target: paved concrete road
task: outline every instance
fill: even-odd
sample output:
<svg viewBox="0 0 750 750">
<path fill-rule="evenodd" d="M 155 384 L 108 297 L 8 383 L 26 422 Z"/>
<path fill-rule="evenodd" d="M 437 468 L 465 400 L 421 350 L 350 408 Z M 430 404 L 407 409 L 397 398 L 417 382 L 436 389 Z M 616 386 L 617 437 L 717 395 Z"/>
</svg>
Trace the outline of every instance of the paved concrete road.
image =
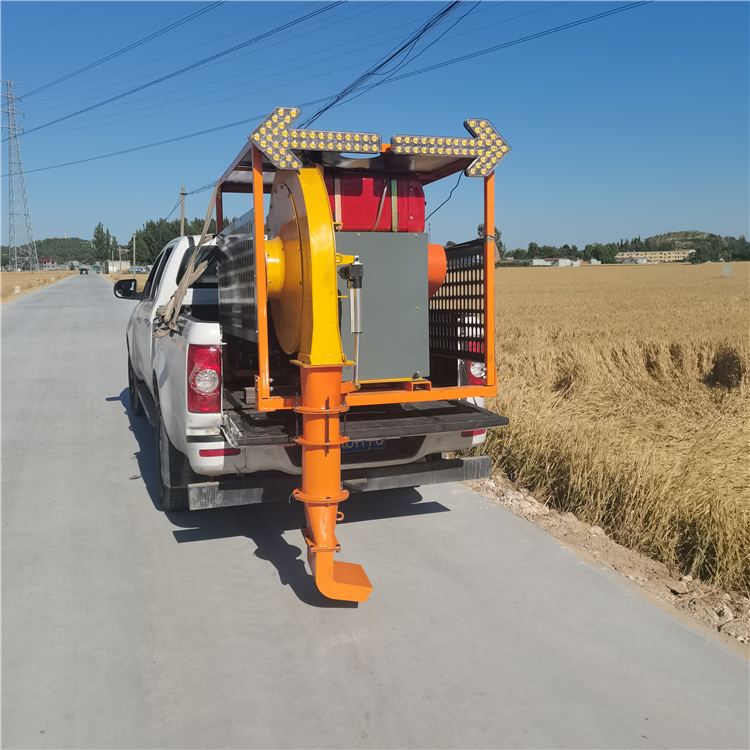
<svg viewBox="0 0 750 750">
<path fill-rule="evenodd" d="M 748 668 L 742 657 L 648 603 L 614 574 L 590 566 L 554 542 L 546 533 L 458 485 L 366 496 L 345 502 L 341 559 L 363 564 L 375 587 L 369 601 L 357 607 L 330 602 L 318 595 L 303 564 L 300 508 L 291 504 L 168 514 L 155 509 L 154 437 L 145 420 L 131 417 L 127 402 L 124 328 L 132 303 L 114 299 L 110 282 L 94 275 L 73 277 L 2 307 L 2 505 L 3 747 L 8 748 L 336 748 L 340 747 L 417 748 L 739 748 L 748 746 Z"/>
</svg>

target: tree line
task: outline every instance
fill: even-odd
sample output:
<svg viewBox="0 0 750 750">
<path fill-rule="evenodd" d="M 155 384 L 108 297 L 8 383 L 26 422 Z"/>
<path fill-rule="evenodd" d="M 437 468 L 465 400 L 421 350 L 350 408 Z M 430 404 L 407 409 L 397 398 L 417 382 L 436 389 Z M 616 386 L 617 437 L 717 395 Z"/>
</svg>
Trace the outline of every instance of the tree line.
<svg viewBox="0 0 750 750">
<path fill-rule="evenodd" d="M 750 260 L 750 243 L 743 235 L 738 238 L 698 232 L 672 233 L 680 237 L 663 235 L 642 240 L 638 237 L 617 242 L 587 244 L 582 250 L 575 245 L 549 246 L 530 242 L 527 248 L 518 248 L 509 252 L 502 240 L 501 230 L 495 229 L 496 261 L 509 260 L 527 261 L 532 259 L 557 258 L 589 261 L 594 259 L 604 263 L 615 263 L 615 256 L 620 253 L 633 254 L 646 251 L 661 252 L 692 247 L 689 260 L 694 263 Z M 120 246 L 115 236 L 99 221 L 90 241 L 77 238 L 52 238 L 36 241 L 38 259 L 53 258 L 59 265 L 77 261 L 83 264 L 100 265 L 107 259 L 117 260 L 120 256 L 132 263 L 133 255 L 133 240 L 132 236 L 126 245 Z M 135 233 L 136 249 L 135 266 L 151 265 L 158 254 L 167 243 L 180 235 L 180 219 L 169 221 L 161 219 L 148 221 Z M 201 235 L 204 219 L 197 217 L 190 221 L 186 220 L 185 232 L 189 235 Z M 8 263 L 8 246 L 2 246 L 2 262 L 4 266 Z M 210 234 L 217 230 L 213 217 L 207 230 Z M 484 237 L 484 224 L 478 224 L 477 237 Z M 457 244 L 449 239 L 445 244 L 449 247 Z M 224 217 L 225 227 L 231 219 Z"/>
<path fill-rule="evenodd" d="M 173 239 L 180 236 L 180 218 L 171 221 L 161 218 L 155 221 L 150 219 L 135 233 L 136 255 L 136 266 L 151 265 L 165 245 Z M 185 235 L 201 235 L 204 224 L 204 219 L 196 217 L 191 221 L 185 219 Z M 211 218 L 207 233 L 212 234 L 216 232 L 216 224 L 215 219 Z M 127 243 L 128 257 L 132 259 L 132 248 L 133 238 Z M 224 220 L 225 226 L 230 222 L 225 216 Z"/>
<path fill-rule="evenodd" d="M 723 261 L 728 262 L 746 260 L 750 260 L 750 243 L 743 235 L 739 238 L 729 237 L 721 237 L 717 235 L 709 235 L 708 237 L 698 240 L 690 257 L 691 262 L 696 263 Z"/>
<path fill-rule="evenodd" d="M 38 260 L 51 258 L 61 265 L 68 265 L 74 260 L 78 261 L 83 264 L 95 264 L 95 255 L 90 241 L 77 238 L 48 238 L 35 241 Z M 8 246 L 2 246 L 2 266 L 9 264 L 9 250 Z"/>
<path fill-rule="evenodd" d="M 593 259 L 605 264 L 612 264 L 616 262 L 616 257 L 619 253 L 632 254 L 643 252 L 664 252 L 679 249 L 690 249 L 689 261 L 694 263 L 750 260 L 750 242 L 743 236 L 736 238 L 729 236 L 725 237 L 707 233 L 678 233 L 693 235 L 684 239 L 669 238 L 669 235 L 648 238 L 642 241 L 640 237 L 608 243 L 589 243 L 581 250 L 575 244 L 558 246 L 540 245 L 531 241 L 527 248 L 518 248 L 509 252 L 501 240 L 501 230 L 495 230 L 495 241 L 498 260 L 511 260 L 526 261 L 534 259 L 557 258 L 566 258 L 572 261 L 579 260 L 589 261 Z M 478 237 L 484 236 L 484 224 L 477 226 Z M 453 246 L 457 243 L 449 240 L 445 247 Z"/>
</svg>

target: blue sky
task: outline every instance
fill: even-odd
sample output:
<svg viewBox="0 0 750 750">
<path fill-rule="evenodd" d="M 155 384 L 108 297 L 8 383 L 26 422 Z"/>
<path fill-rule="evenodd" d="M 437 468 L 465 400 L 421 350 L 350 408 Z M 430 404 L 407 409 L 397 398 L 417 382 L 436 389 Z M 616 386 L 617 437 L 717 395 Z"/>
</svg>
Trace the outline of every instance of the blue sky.
<svg viewBox="0 0 750 750">
<path fill-rule="evenodd" d="M 749 235 L 750 96 L 749 7 L 745 2 L 661 2 L 652 3 L 381 86 L 324 113 L 316 127 L 380 132 L 386 142 L 395 132 L 462 136 L 465 118 L 488 118 L 514 149 L 497 168 L 497 221 L 508 249 L 536 244 L 587 244 L 679 230 L 700 230 L 725 235 Z M 277 106 L 294 106 L 337 94 L 447 3 L 348 1 L 306 22 L 137 93 L 52 125 L 47 124 L 261 35 L 327 5 L 313 2 L 224 2 L 187 23 L 113 59 L 37 93 L 32 92 L 211 5 L 206 2 L 2 2 L 2 78 L 13 80 L 25 131 L 20 141 L 35 237 L 91 237 L 99 220 L 123 243 L 148 220 L 167 216 L 178 200 L 181 185 L 192 191 L 216 180 L 240 150 L 255 123 Z M 407 73 L 631 4 L 623 2 L 471 2 L 467 0 L 420 44 L 400 72 Z M 464 178 L 450 201 L 430 219 L 432 241 L 470 240 L 482 218 L 481 180 Z M 122 155 L 53 169 L 49 167 L 155 143 L 242 120 L 250 121 L 206 135 Z M 456 180 L 450 177 L 427 189 L 428 214 L 446 198 Z M 7 145 L 2 146 L 2 243 L 7 244 Z M 187 216 L 205 216 L 210 192 L 187 197 Z M 225 201 L 225 213 L 237 216 L 249 208 L 248 198 L 234 196 Z"/>
</svg>

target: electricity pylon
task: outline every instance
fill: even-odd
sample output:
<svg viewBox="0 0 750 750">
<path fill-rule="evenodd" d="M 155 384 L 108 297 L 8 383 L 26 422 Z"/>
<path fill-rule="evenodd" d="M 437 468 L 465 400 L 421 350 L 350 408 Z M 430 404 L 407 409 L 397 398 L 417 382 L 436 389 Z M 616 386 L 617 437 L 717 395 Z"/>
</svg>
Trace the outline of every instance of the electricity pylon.
<svg viewBox="0 0 750 750">
<path fill-rule="evenodd" d="M 7 109 L 1 110 L 8 115 L 7 127 L 9 131 L 8 151 L 9 155 L 9 166 L 8 170 L 9 184 L 8 204 L 9 208 L 9 268 L 16 272 L 20 270 L 38 270 L 39 266 L 33 233 L 21 156 L 16 115 L 21 113 L 17 111 L 15 104 L 16 98 L 12 89 L 14 82 L 5 80 L 6 92 L 3 96 L 7 99 Z"/>
</svg>

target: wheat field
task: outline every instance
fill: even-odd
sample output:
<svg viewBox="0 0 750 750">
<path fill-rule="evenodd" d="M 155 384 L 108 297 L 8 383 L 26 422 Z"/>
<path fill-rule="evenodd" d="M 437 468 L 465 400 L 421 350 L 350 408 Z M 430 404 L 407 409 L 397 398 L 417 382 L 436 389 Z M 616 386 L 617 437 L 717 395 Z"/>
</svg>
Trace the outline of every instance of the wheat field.
<svg viewBox="0 0 750 750">
<path fill-rule="evenodd" d="M 534 492 L 540 500 L 605 529 L 618 542 L 661 561 L 673 569 L 733 590 L 750 591 L 750 410 L 748 378 L 750 363 L 750 263 L 732 263 L 730 276 L 722 275 L 723 264 L 500 269 L 496 271 L 496 356 L 499 396 L 488 401 L 488 407 L 510 418 L 510 426 L 492 431 L 481 450 L 493 458 L 493 467 Z"/>
<path fill-rule="evenodd" d="M 59 281 L 72 275 L 78 275 L 78 271 L 56 269 L 52 270 L 32 272 L 26 271 L 15 273 L 11 271 L 4 271 L 0 276 L 0 298 L 3 303 L 10 301 L 24 294 Z"/>
</svg>

